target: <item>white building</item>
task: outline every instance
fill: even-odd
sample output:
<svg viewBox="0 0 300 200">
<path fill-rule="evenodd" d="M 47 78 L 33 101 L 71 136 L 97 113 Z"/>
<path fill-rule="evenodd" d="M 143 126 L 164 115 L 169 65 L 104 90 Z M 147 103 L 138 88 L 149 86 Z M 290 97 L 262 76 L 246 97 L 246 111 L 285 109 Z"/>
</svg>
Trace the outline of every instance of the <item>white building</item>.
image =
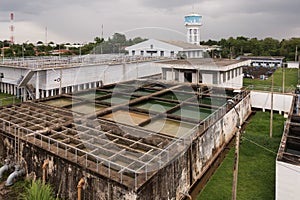
<svg viewBox="0 0 300 200">
<path fill-rule="evenodd" d="M 210 47 L 206 46 L 202 46 L 180 41 L 166 41 L 153 39 L 149 39 L 149 40 L 133 45 L 129 47 L 125 48 L 128 52 L 130 56 L 142 56 L 149 57 L 147 56 L 156 57 L 169 57 L 174 58 L 179 54 L 184 55 L 188 58 L 203 58 L 204 56 L 204 52 L 210 50 Z"/>
<path fill-rule="evenodd" d="M 297 61 L 288 61 L 287 64 L 287 68 L 295 68 L 299 69 L 300 65 L 299 61 L 295 62 Z"/>
<path fill-rule="evenodd" d="M 189 59 L 185 60 L 179 60 L 167 61 L 158 63 L 158 65 L 161 65 L 162 71 L 162 79 L 170 81 L 186 82 L 197 83 L 202 83 L 210 85 L 214 85 L 223 87 L 240 88 L 243 86 L 243 82 L 242 67 L 248 65 L 249 65 L 249 61 L 242 61 L 223 59 Z"/>
<path fill-rule="evenodd" d="M 299 99 L 295 98 L 296 102 L 294 110 L 290 110 L 292 111 L 285 124 L 285 128 L 283 134 L 279 148 L 276 161 L 276 200 L 283 200 L 287 199 L 292 200 L 298 200 L 300 196 L 300 192 L 299 188 L 300 182 L 300 126 L 299 103 Z"/>
<path fill-rule="evenodd" d="M 283 61 L 284 57 L 276 56 L 241 56 L 237 59 L 244 60 L 249 60 L 251 61 L 250 64 L 252 66 L 271 67 L 282 67 L 283 65 Z"/>
<path fill-rule="evenodd" d="M 108 84 L 150 76 L 158 74 L 161 74 L 161 68 L 157 68 L 154 63 L 154 59 L 143 60 L 140 58 L 119 57 L 108 55 L 95 56 L 69 57 L 38 57 L 34 59 L 5 60 L 3 63 L 0 63 L 0 92 L 18 96 L 22 95 L 24 100 L 31 99 L 36 99 L 67 93 L 90 89 L 98 87 L 104 84 Z"/>
</svg>

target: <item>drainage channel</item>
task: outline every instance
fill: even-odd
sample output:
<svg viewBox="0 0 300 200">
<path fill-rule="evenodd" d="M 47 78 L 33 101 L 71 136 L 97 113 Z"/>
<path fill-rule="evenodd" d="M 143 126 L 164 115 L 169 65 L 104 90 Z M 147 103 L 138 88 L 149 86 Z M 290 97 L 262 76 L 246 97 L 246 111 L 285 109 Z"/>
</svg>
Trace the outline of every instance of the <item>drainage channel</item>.
<svg viewBox="0 0 300 200">
<path fill-rule="evenodd" d="M 234 148 L 235 144 L 235 138 L 234 136 L 231 140 L 225 147 L 221 152 L 219 155 L 213 162 L 209 168 L 193 187 L 191 188 L 190 192 L 192 199 L 197 199 L 197 197 L 199 194 L 204 188 L 207 183 L 211 177 L 215 172 L 221 164 L 231 149 L 232 148 Z M 241 128 L 241 133 L 243 133 L 248 124 L 248 123 L 251 119 L 256 113 L 256 111 L 252 111 L 251 113 L 243 124 Z M 232 163 L 232 167 L 233 165 L 235 163 Z"/>
</svg>

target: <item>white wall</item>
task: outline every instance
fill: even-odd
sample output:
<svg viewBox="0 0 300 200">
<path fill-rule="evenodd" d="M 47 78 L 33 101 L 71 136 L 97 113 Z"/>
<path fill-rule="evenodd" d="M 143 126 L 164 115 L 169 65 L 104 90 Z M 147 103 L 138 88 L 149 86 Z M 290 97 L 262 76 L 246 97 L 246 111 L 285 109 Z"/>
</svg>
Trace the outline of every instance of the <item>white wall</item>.
<svg viewBox="0 0 300 200">
<path fill-rule="evenodd" d="M 130 56 L 139 56 L 141 55 L 141 51 L 144 51 L 144 55 L 142 56 L 151 56 L 151 54 L 148 54 L 145 52 L 150 51 L 157 51 L 157 53 L 153 53 L 152 56 L 160 56 L 160 52 L 163 51 L 164 53 L 164 57 L 171 57 L 171 51 L 174 51 L 174 55 L 175 57 L 178 52 L 183 50 L 183 48 L 178 47 L 161 41 L 152 39 L 149 39 L 149 40 L 139 43 L 135 45 L 129 46 L 131 47 L 126 47 L 126 49 L 128 52 Z M 135 51 L 135 54 L 133 55 L 132 51 Z M 151 50 L 151 46 L 153 47 Z"/>
<path fill-rule="evenodd" d="M 128 80 L 132 80 L 138 78 L 149 76 L 161 73 L 161 68 L 157 65 L 152 62 L 145 62 L 143 63 L 134 63 L 114 65 L 94 65 L 79 67 L 62 69 L 62 87 L 70 86 L 99 81 L 103 81 L 103 84 L 108 84 L 115 83 Z M 42 85 L 40 89 L 50 90 L 49 89 L 59 88 L 60 83 L 54 80 L 60 77 L 60 69 L 53 70 L 47 70 L 47 75 L 46 79 L 48 81 Z M 41 77 L 43 80 L 40 80 L 42 83 L 45 78 Z"/>
<path fill-rule="evenodd" d="M 257 91 L 251 91 L 251 104 L 253 108 L 267 109 L 270 110 L 271 108 L 271 93 L 267 92 Z M 293 97 L 292 95 L 284 94 L 274 93 L 273 98 L 273 110 L 281 112 L 288 112 L 289 114 L 292 104 Z"/>
<path fill-rule="evenodd" d="M 300 166 L 292 165 L 284 162 L 278 161 L 276 161 L 276 200 L 298 200 L 300 196 Z"/>
<path fill-rule="evenodd" d="M 298 69 L 300 65 L 300 63 L 298 62 L 287 62 L 287 68 L 297 68 Z"/>
</svg>

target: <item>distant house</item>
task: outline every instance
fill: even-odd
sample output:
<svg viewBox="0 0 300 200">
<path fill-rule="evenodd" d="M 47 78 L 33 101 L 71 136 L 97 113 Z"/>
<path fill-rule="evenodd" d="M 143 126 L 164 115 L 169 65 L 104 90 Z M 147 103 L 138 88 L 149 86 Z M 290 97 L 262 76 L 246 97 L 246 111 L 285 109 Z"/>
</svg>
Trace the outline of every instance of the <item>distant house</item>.
<svg viewBox="0 0 300 200">
<path fill-rule="evenodd" d="M 300 65 L 299 61 L 295 62 L 297 61 L 288 61 L 287 64 L 287 68 L 295 68 L 299 69 Z"/>
<path fill-rule="evenodd" d="M 130 56 L 141 56 L 162 57 L 176 57 L 179 55 L 183 56 L 187 58 L 203 58 L 204 56 L 204 52 L 209 51 L 211 47 L 192 44 L 186 42 L 178 41 L 168 41 L 160 40 L 150 39 L 145 41 L 125 48 L 128 52 Z"/>
<path fill-rule="evenodd" d="M 218 86 L 225 87 L 230 87 L 238 89 L 242 87 L 243 81 L 242 67 L 249 65 L 250 61 L 243 61 L 224 59 L 210 59 L 206 58 L 204 59 L 193 59 L 166 61 L 161 62 L 158 64 L 162 69 L 162 79 L 170 81 L 186 82 L 195 83 L 201 83 Z"/>
<path fill-rule="evenodd" d="M 242 60 L 250 60 L 250 66 L 254 66 L 269 67 L 282 67 L 283 65 L 283 61 L 284 57 L 278 56 L 241 56 L 237 59 Z"/>
</svg>

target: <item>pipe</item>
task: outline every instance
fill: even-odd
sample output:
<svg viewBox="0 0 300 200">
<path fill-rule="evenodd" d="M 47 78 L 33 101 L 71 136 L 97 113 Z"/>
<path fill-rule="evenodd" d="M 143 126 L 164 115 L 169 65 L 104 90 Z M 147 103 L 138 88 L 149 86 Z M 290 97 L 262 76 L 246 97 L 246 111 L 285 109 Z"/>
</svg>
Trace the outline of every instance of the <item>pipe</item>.
<svg viewBox="0 0 300 200">
<path fill-rule="evenodd" d="M 192 200 L 192 197 L 187 193 L 181 192 L 179 193 L 185 196 L 183 197 L 186 197 L 190 200 Z"/>
<path fill-rule="evenodd" d="M 26 173 L 24 168 L 20 169 L 20 166 L 18 165 L 15 166 L 15 171 L 9 175 L 9 176 L 6 181 L 5 186 L 9 186 L 13 185 L 17 178 L 23 175 L 25 175 L 25 173 Z"/>
<path fill-rule="evenodd" d="M 43 172 L 43 176 L 42 179 L 43 183 L 46 183 L 47 167 L 49 164 L 49 160 L 45 160 L 42 167 Z"/>
<path fill-rule="evenodd" d="M 78 200 L 81 200 L 81 191 L 83 186 L 85 182 L 84 178 L 81 178 L 80 181 L 79 181 L 77 186 L 78 190 Z"/>
<path fill-rule="evenodd" d="M 5 159 L 5 163 L 0 169 L 0 180 L 2 178 L 4 173 L 10 169 L 10 167 L 9 163 L 10 163 L 9 159 Z"/>
</svg>

